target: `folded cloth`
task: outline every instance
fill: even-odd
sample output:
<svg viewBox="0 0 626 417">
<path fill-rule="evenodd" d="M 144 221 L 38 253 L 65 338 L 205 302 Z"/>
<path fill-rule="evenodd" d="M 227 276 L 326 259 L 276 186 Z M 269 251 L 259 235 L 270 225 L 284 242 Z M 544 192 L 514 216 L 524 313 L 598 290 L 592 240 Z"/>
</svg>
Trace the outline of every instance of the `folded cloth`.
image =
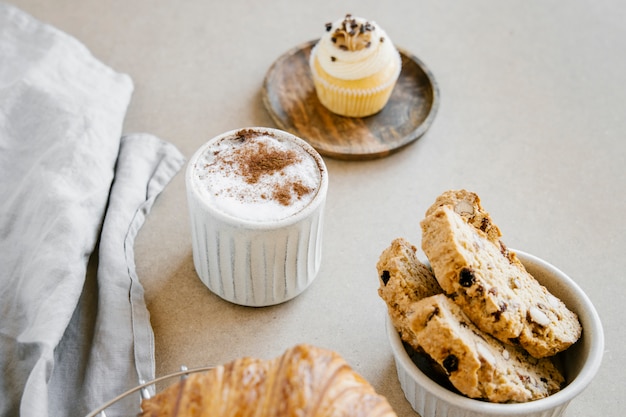
<svg viewBox="0 0 626 417">
<path fill-rule="evenodd" d="M 88 274 L 79 303 L 60 343 L 55 350 L 54 370 L 49 384 L 50 408 L 59 416 L 84 415 L 144 380 L 154 379 L 154 343 L 142 287 L 135 272 L 133 247 L 135 238 L 157 196 L 182 165 L 183 159 L 173 146 L 148 134 L 133 134 L 122 138 L 113 184 L 98 247 L 98 262 L 96 274 Z M 138 397 L 130 397 L 124 402 L 119 402 L 107 409 L 107 416 L 122 415 L 135 415 L 139 409 Z"/>
<path fill-rule="evenodd" d="M 80 416 L 139 382 L 154 378 L 153 336 L 140 282 L 135 274 L 133 248 L 134 239 L 156 197 L 184 163 L 183 156 L 171 145 L 145 133 L 122 136 L 123 121 L 133 90 L 133 83 L 127 75 L 117 73 L 96 59 L 79 41 L 7 4 L 0 3 L 0 370 L 0 416 Z M 107 411 L 107 415 L 135 415 L 138 404 L 137 400 Z"/>
</svg>

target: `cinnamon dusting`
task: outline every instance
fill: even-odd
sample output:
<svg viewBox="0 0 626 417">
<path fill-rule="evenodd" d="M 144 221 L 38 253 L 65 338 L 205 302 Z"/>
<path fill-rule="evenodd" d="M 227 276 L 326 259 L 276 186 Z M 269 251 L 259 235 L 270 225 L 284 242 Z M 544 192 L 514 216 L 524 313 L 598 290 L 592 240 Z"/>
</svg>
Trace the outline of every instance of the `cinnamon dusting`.
<svg viewBox="0 0 626 417">
<path fill-rule="evenodd" d="M 293 150 L 283 150 L 270 147 L 267 143 L 256 141 L 246 146 L 242 146 L 234 150 L 230 158 L 221 158 L 223 163 L 236 169 L 237 174 L 241 175 L 248 184 L 256 184 L 262 176 L 279 174 L 285 176 L 284 170 L 291 165 L 301 162 L 301 157 Z M 300 181 L 286 177 L 273 186 L 271 198 L 284 206 L 290 205 L 293 198 L 300 199 L 314 190 Z M 252 130 L 242 130 L 237 133 L 236 141 L 243 143 L 259 136 L 259 133 Z M 266 199 L 270 197 L 262 193 L 261 198 Z"/>
</svg>

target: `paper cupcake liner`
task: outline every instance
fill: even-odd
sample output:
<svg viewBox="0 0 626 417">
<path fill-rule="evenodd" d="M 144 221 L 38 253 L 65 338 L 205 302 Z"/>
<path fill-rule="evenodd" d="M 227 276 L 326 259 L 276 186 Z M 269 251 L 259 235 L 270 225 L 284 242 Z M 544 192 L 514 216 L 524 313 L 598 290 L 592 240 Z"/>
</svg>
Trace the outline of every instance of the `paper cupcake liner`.
<svg viewBox="0 0 626 417">
<path fill-rule="evenodd" d="M 392 92 L 394 85 L 388 86 L 386 90 L 379 91 L 376 93 L 366 93 L 356 94 L 349 92 L 335 91 L 327 88 L 321 84 L 316 84 L 317 96 L 321 103 L 332 112 L 345 116 L 352 117 L 363 117 L 375 114 L 381 110 L 386 104 Z"/>
</svg>

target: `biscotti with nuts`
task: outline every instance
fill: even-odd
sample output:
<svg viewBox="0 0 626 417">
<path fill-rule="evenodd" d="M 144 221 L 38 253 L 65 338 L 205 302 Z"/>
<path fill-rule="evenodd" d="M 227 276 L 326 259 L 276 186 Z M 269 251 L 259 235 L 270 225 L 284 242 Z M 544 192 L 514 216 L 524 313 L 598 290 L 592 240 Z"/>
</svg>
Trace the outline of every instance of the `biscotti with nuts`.
<svg viewBox="0 0 626 417">
<path fill-rule="evenodd" d="M 505 343 L 519 345 L 534 357 L 539 358 L 553 355 L 564 350 L 577 341 L 581 334 L 581 326 L 575 313 L 569 310 L 562 301 L 553 295 L 527 272 L 521 263 L 512 261 L 503 247 L 489 239 L 486 233 L 468 223 L 447 204 L 434 210 L 422 220 L 422 248 L 429 260 L 437 280 L 446 293 L 454 300 L 477 327 Z"/>
<path fill-rule="evenodd" d="M 500 239 L 502 234 L 499 228 L 493 221 L 489 213 L 482 207 L 480 198 L 476 193 L 462 189 L 457 190 L 449 190 L 444 192 L 437 197 L 435 201 L 426 211 L 425 217 L 427 217 L 439 208 L 445 206 L 449 207 L 456 213 L 462 217 L 465 222 L 471 225 L 478 230 L 484 232 L 489 240 L 500 247 L 503 254 L 513 263 L 521 264 L 514 252 L 508 251 L 505 245 Z"/>
<path fill-rule="evenodd" d="M 376 265 L 379 278 L 379 285 L 378 294 L 387 304 L 389 315 L 394 326 L 399 332 L 403 340 L 413 345 L 413 335 L 408 329 L 407 315 L 411 312 L 415 302 L 435 294 L 443 293 L 443 292 L 430 268 L 420 261 L 416 254 L 417 248 L 405 239 L 397 238 L 392 241 L 390 246 L 383 250 Z"/>
<path fill-rule="evenodd" d="M 535 359 L 519 347 L 504 344 L 479 330 L 463 312 L 457 304 L 444 294 L 439 294 L 414 302 L 412 311 L 408 317 L 411 330 L 415 336 L 418 346 L 445 370 L 449 380 L 457 390 L 469 397 L 500 403 L 513 402 L 524 402 L 544 398 L 558 391 L 565 380 L 549 358 Z"/>
<path fill-rule="evenodd" d="M 425 217 L 427 217 L 440 207 L 445 206 L 452 208 L 454 212 L 461 216 L 467 223 L 484 232 L 492 242 L 497 243 L 502 235 L 500 229 L 494 224 L 489 213 L 484 210 L 481 204 L 479 196 L 475 193 L 462 189 L 458 190 L 449 190 L 444 192 L 437 197 L 435 201 L 426 211 Z"/>
</svg>

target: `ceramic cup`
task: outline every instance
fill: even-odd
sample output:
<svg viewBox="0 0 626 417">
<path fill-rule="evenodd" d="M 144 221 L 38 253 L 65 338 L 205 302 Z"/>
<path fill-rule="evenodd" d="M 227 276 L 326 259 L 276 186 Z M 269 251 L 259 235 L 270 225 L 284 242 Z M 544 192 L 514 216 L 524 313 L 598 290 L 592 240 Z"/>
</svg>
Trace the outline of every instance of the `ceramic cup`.
<svg viewBox="0 0 626 417">
<path fill-rule="evenodd" d="M 279 304 L 298 296 L 310 285 L 318 273 L 321 261 L 323 215 L 328 185 L 328 173 L 322 158 L 308 143 L 289 133 L 277 129 L 253 127 L 226 132 L 210 140 L 197 150 L 190 160 L 186 172 L 186 186 L 191 225 L 194 266 L 200 279 L 213 293 L 235 304 L 257 307 Z"/>
</svg>

